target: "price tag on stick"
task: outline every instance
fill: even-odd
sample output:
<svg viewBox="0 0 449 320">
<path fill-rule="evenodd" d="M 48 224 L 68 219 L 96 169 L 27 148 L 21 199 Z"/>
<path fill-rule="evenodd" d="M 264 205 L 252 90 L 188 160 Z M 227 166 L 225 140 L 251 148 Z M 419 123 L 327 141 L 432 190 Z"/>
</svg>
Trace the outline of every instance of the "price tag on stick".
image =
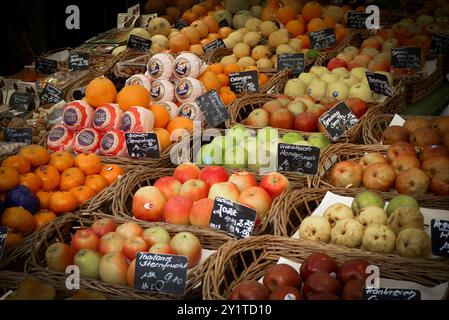
<svg viewBox="0 0 449 320">
<path fill-rule="evenodd" d="M 431 222 L 431 235 L 432 253 L 435 255 L 445 257 L 449 257 L 449 221 L 432 219 Z"/>
<path fill-rule="evenodd" d="M 303 174 L 315 175 L 318 171 L 318 167 L 320 156 L 320 147 L 278 143 L 278 171 L 294 171 Z"/>
<path fill-rule="evenodd" d="M 125 133 L 125 138 L 127 146 L 128 151 L 128 155 L 132 158 L 145 158 L 160 159 L 159 143 L 156 133 Z"/>
<path fill-rule="evenodd" d="M 152 41 L 135 35 L 130 35 L 128 39 L 127 46 L 127 48 L 143 52 L 145 52 L 149 51 Z"/>
<path fill-rule="evenodd" d="M 288 53 L 284 54 L 281 54 L 277 55 L 277 71 L 280 71 L 284 69 L 290 69 L 292 73 L 292 74 L 297 75 L 303 72 L 304 70 L 304 54 L 302 53 Z"/>
<path fill-rule="evenodd" d="M 393 47 L 391 51 L 391 67 L 401 69 L 403 68 L 408 69 L 421 69 L 421 47 Z"/>
<path fill-rule="evenodd" d="M 5 142 L 16 142 L 21 143 L 32 144 L 32 128 L 5 128 L 4 131 L 4 136 Z"/>
<path fill-rule="evenodd" d="M 365 300 L 421 300 L 421 293 L 419 290 L 411 289 L 383 288 L 375 288 L 363 287 L 363 295 Z"/>
<path fill-rule="evenodd" d="M 336 37 L 334 29 L 330 28 L 321 30 L 318 31 L 310 32 L 309 35 L 310 42 L 313 49 L 322 50 L 330 48 L 335 46 L 336 44 Z"/>
<path fill-rule="evenodd" d="M 38 73 L 47 74 L 51 74 L 56 72 L 57 70 L 58 64 L 56 60 L 53 60 L 42 57 L 37 57 L 35 63 L 35 71 Z"/>
<path fill-rule="evenodd" d="M 244 91 L 251 92 L 258 92 L 259 90 L 258 72 L 254 70 L 250 70 L 252 71 L 248 71 L 233 73 L 229 73 L 230 84 L 230 88 L 234 93 L 239 94 Z"/>
<path fill-rule="evenodd" d="M 336 140 L 345 134 L 345 132 L 354 126 L 358 121 L 358 119 L 351 110 L 344 102 L 340 102 L 335 106 L 331 109 L 323 114 L 319 119 L 320 123 L 322 124 L 333 140 Z"/>
<path fill-rule="evenodd" d="M 64 94 L 64 92 L 60 89 L 53 85 L 49 83 L 47 83 L 44 88 L 40 96 L 41 104 L 55 104 L 63 100 Z"/>
<path fill-rule="evenodd" d="M 76 53 L 74 52 L 69 54 L 69 70 L 73 70 L 77 71 L 81 70 L 85 70 L 89 69 L 90 60 L 89 59 L 89 53 L 85 52 Z"/>
<path fill-rule="evenodd" d="M 8 227 L 4 226 L 0 226 L 0 258 L 1 260 L 4 249 L 5 244 L 7 235 L 8 233 Z"/>
<path fill-rule="evenodd" d="M 254 228 L 257 215 L 256 211 L 254 209 L 241 205 L 229 200 L 217 196 L 215 199 L 210 222 L 210 228 L 221 230 L 239 238 L 245 238 L 250 236 Z"/>
<path fill-rule="evenodd" d="M 212 128 L 217 127 L 223 123 L 230 118 L 229 113 L 223 102 L 215 89 L 214 89 L 197 98 L 196 102 L 199 106 L 208 124 Z"/>
<path fill-rule="evenodd" d="M 184 256 L 164 254 L 157 254 L 142 252 L 138 252 L 136 256 L 136 260 L 134 284 L 134 289 L 137 291 L 155 292 L 181 296 L 185 295 L 188 265 L 188 258 Z"/>
<path fill-rule="evenodd" d="M 387 75 L 367 71 L 365 72 L 371 91 L 382 95 L 391 97 L 392 96 L 392 92 L 389 83 Z"/>
</svg>

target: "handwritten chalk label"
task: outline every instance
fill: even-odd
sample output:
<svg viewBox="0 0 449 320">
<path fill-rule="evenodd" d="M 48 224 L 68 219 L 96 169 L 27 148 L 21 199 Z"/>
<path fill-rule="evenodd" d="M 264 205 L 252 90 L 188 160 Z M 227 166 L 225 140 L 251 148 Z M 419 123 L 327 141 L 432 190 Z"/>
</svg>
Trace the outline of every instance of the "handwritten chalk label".
<svg viewBox="0 0 449 320">
<path fill-rule="evenodd" d="M 47 83 L 44 88 L 42 92 L 40 97 L 41 103 L 41 105 L 46 104 L 55 104 L 63 100 L 64 95 L 64 91 L 53 85 L 49 83 Z"/>
<path fill-rule="evenodd" d="M 159 143 L 156 133 L 125 133 L 125 138 L 127 146 L 128 154 L 131 158 L 145 158 L 160 159 Z"/>
<path fill-rule="evenodd" d="M 449 34 L 443 33 L 434 33 L 432 34 L 431 45 L 431 51 L 436 54 L 438 54 L 449 55 Z"/>
<path fill-rule="evenodd" d="M 417 47 L 393 47 L 391 51 L 391 67 L 396 68 L 403 69 L 401 68 L 412 69 L 421 69 L 421 48 Z"/>
<path fill-rule="evenodd" d="M 196 101 L 205 117 L 208 124 L 211 128 L 217 127 L 223 123 L 230 118 L 229 113 L 222 100 L 215 89 L 214 89 L 197 98 Z"/>
<path fill-rule="evenodd" d="M 431 222 L 431 233 L 432 253 L 435 255 L 445 257 L 449 257 L 449 221 L 432 219 Z"/>
<path fill-rule="evenodd" d="M 349 12 L 348 15 L 348 28 L 355 29 L 367 29 L 366 22 L 367 19 L 370 15 L 370 13 Z"/>
<path fill-rule="evenodd" d="M 138 51 L 142 52 L 146 52 L 150 49 L 152 41 L 148 39 L 147 39 L 131 34 L 128 39 L 127 46 L 127 48 Z"/>
<path fill-rule="evenodd" d="M 259 92 L 259 87 L 258 74 L 256 70 L 252 70 L 248 71 L 233 73 L 229 73 L 230 79 L 230 88 L 234 93 L 239 94 L 244 91 L 249 92 Z"/>
<path fill-rule="evenodd" d="M 21 143 L 32 144 L 32 128 L 5 128 L 4 131 L 4 138 L 5 142 L 16 142 Z"/>
<path fill-rule="evenodd" d="M 189 26 L 189 23 L 183 20 L 177 20 L 175 23 L 175 28 L 179 30 L 183 29 L 185 27 Z"/>
<path fill-rule="evenodd" d="M 6 240 L 6 239 L 8 232 L 8 227 L 4 226 L 0 226 L 0 258 L 1 260 L 2 256 Z"/>
<path fill-rule="evenodd" d="M 318 167 L 320 156 L 320 148 L 318 147 L 279 143 L 278 146 L 278 171 L 293 171 L 298 172 L 302 174 L 315 175 L 318 171 Z"/>
<path fill-rule="evenodd" d="M 310 32 L 308 36 L 309 36 L 310 41 L 312 49 L 322 50 L 330 48 L 335 46 L 336 44 L 336 37 L 334 29 L 330 28 L 326 28 L 328 29 L 325 29 L 313 32 Z"/>
<path fill-rule="evenodd" d="M 251 236 L 254 228 L 257 215 L 256 211 L 254 209 L 241 205 L 229 200 L 217 196 L 215 199 L 210 222 L 210 228 L 221 230 L 239 238 L 245 238 Z"/>
<path fill-rule="evenodd" d="M 28 111 L 29 108 L 33 100 L 32 94 L 28 92 L 24 92 L 14 91 L 11 96 L 9 100 L 9 104 L 10 108 L 11 108 L 18 111 L 24 112 Z"/>
<path fill-rule="evenodd" d="M 48 74 L 56 73 L 58 64 L 56 60 L 53 60 L 42 57 L 37 57 L 35 63 L 35 70 L 37 73 Z"/>
<path fill-rule="evenodd" d="M 358 123 L 358 119 L 351 110 L 344 102 L 340 102 L 335 106 L 331 109 L 320 116 L 319 121 L 322 124 L 333 140 L 336 140 L 345 134 L 345 132 Z"/>
<path fill-rule="evenodd" d="M 138 252 L 136 256 L 136 260 L 134 284 L 134 288 L 136 291 L 155 292 L 181 296 L 185 295 L 188 266 L 188 258 L 184 256 L 164 254 L 157 254 L 142 252 Z"/>
<path fill-rule="evenodd" d="M 382 95 L 391 97 L 392 93 L 391 89 L 389 85 L 388 78 L 386 75 L 367 71 L 365 72 L 371 91 Z"/>
<path fill-rule="evenodd" d="M 363 290 L 364 299 L 367 300 L 421 300 L 421 293 L 419 290 L 411 289 L 383 288 L 374 288 L 364 287 Z"/>
<path fill-rule="evenodd" d="M 291 70 L 292 74 L 297 75 L 303 72 L 304 70 L 304 54 L 302 53 L 288 53 L 284 54 L 281 54 L 277 55 L 277 70 L 278 72 L 282 70 L 287 69 Z"/>
<path fill-rule="evenodd" d="M 203 49 L 205 53 L 206 54 L 210 53 L 209 52 L 219 48 L 226 48 L 226 47 L 222 39 L 220 38 L 218 39 L 216 39 L 210 42 L 204 46 L 203 45 Z"/>
<path fill-rule="evenodd" d="M 87 52 L 83 52 L 75 53 L 77 52 L 73 52 L 69 54 L 69 70 L 77 71 L 90 69 L 89 68 L 90 62 L 89 53 Z"/>
</svg>

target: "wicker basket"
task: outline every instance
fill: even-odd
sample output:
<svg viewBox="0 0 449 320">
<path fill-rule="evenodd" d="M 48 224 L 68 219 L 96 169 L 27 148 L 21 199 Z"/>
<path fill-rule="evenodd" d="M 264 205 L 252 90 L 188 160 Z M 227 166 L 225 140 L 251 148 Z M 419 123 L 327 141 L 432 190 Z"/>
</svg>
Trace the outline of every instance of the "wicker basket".
<svg viewBox="0 0 449 320">
<path fill-rule="evenodd" d="M 380 267 L 380 275 L 384 278 L 415 282 L 425 286 L 433 286 L 447 281 L 449 277 L 447 264 L 423 260 L 398 257 L 365 252 L 333 245 L 326 245 L 318 242 L 274 236 L 264 235 L 266 236 L 252 237 L 228 243 L 219 249 L 209 265 L 203 281 L 203 299 L 210 300 L 223 300 L 227 298 L 234 287 L 239 283 L 245 280 L 259 280 L 270 267 L 276 264 L 280 257 L 287 258 L 296 262 L 300 263 L 313 253 L 318 252 L 324 253 L 332 257 L 340 264 L 351 259 L 365 259 L 372 264 Z"/>
<path fill-rule="evenodd" d="M 117 61 L 113 70 L 114 75 L 118 78 L 127 78 L 135 74 L 141 73 L 145 73 L 147 66 L 147 64 L 151 57 L 153 53 L 147 53 L 139 52 L 132 50 L 124 51 L 120 57 L 119 61 Z M 123 63 L 131 61 L 131 60 L 136 61 L 138 60 L 141 65 L 145 67 L 139 68 L 134 69 L 136 70 L 131 70 L 131 68 L 123 67 L 120 65 Z"/>
<path fill-rule="evenodd" d="M 69 243 L 75 230 L 81 227 L 90 227 L 96 219 L 111 217 L 101 213 L 81 212 L 77 214 L 70 214 L 64 215 L 64 219 L 49 224 L 36 234 L 31 249 L 31 258 L 30 267 L 33 271 L 45 272 L 59 281 L 64 282 L 68 274 L 51 271 L 47 269 L 45 257 L 45 250 L 54 242 L 58 241 Z M 188 271 L 187 278 L 186 291 L 184 297 L 180 297 L 154 293 L 147 293 L 135 292 L 132 288 L 125 286 L 109 284 L 99 280 L 87 278 L 80 279 L 80 285 L 84 288 L 94 291 L 125 298 L 126 299 L 146 300 L 175 299 L 192 299 L 199 298 L 201 294 L 201 285 L 205 270 L 213 255 L 203 263 L 194 267 Z M 216 250 L 222 245 L 231 239 L 225 234 L 220 232 L 211 232 L 207 229 L 189 228 L 188 230 L 196 235 L 205 249 Z M 143 222 L 125 218 L 114 217 L 114 221 L 118 224 L 125 223 L 131 221 L 137 222 L 143 228 L 147 228 L 155 226 L 156 224 Z M 178 228 L 166 226 L 166 230 L 172 234 L 181 231 Z M 186 227 L 181 229 L 186 232 Z"/>
<path fill-rule="evenodd" d="M 89 84 L 90 80 L 91 81 L 95 78 L 94 76 L 90 76 L 90 77 L 83 79 L 75 83 L 72 87 L 68 92 L 66 99 L 67 102 L 77 100 L 74 96 L 75 89 L 76 90 L 80 88 L 85 87 Z"/>
</svg>

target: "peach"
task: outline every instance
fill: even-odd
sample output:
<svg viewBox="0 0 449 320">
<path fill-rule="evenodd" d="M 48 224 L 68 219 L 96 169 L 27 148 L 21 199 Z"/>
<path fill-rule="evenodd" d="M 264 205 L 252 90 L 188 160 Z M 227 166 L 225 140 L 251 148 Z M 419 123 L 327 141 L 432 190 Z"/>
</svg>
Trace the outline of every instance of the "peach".
<svg viewBox="0 0 449 320">
<path fill-rule="evenodd" d="M 208 198 L 205 198 L 198 201 L 194 202 L 191 208 L 190 213 L 190 224 L 194 226 L 203 227 L 209 227 L 212 210 L 214 205 L 214 201 Z"/>
</svg>

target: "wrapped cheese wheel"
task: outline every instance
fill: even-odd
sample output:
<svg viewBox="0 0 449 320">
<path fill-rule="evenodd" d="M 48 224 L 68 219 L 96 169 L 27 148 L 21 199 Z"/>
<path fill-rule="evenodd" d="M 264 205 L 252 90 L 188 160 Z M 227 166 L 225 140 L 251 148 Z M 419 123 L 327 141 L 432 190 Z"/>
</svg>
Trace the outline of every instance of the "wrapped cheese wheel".
<svg viewBox="0 0 449 320">
<path fill-rule="evenodd" d="M 86 153 L 99 153 L 101 138 L 102 140 L 102 136 L 99 132 L 92 128 L 86 128 L 77 133 L 74 139 L 73 146 L 73 152 L 77 154 Z"/>
<path fill-rule="evenodd" d="M 93 127 L 101 133 L 105 133 L 112 129 L 117 129 L 120 127 L 122 115 L 123 115 L 123 110 L 116 104 L 109 103 L 102 106 L 96 109 L 94 113 L 93 122 Z"/>
<path fill-rule="evenodd" d="M 168 111 L 170 115 L 170 119 L 177 117 L 179 108 L 177 104 L 173 102 L 167 101 L 161 101 L 157 103 L 157 104 L 162 106 L 166 108 Z"/>
<path fill-rule="evenodd" d="M 153 80 L 163 79 L 168 80 L 172 77 L 172 71 L 173 59 L 172 55 L 165 53 L 159 53 L 153 56 L 152 56 L 147 65 L 147 70 L 149 77 Z"/>
<path fill-rule="evenodd" d="M 126 81 L 126 85 L 139 85 L 145 87 L 149 92 L 151 89 L 151 82 L 149 78 L 143 74 L 137 74 L 132 76 Z"/>
<path fill-rule="evenodd" d="M 131 108 L 122 115 L 122 121 L 120 129 L 125 132 L 149 132 L 153 130 L 154 122 L 154 116 L 152 112 L 145 108 L 136 106 Z"/>
<path fill-rule="evenodd" d="M 190 77 L 179 80 L 176 86 L 175 91 L 176 98 L 182 103 L 189 102 L 194 102 L 199 96 L 203 95 L 206 91 L 202 82 L 193 78 Z"/>
<path fill-rule="evenodd" d="M 73 143 L 74 139 L 74 133 L 63 125 L 55 125 L 51 130 L 47 138 L 47 149 L 55 152 L 58 151 L 63 151 L 72 152 Z"/>
<path fill-rule="evenodd" d="M 152 101 L 158 102 L 159 101 L 173 101 L 174 99 L 174 86 L 170 81 L 166 80 L 155 80 L 157 81 L 153 81 L 151 88 L 151 97 Z"/>
<path fill-rule="evenodd" d="M 197 103 L 193 102 L 186 102 L 179 107 L 178 112 L 178 116 L 187 118 L 191 120 L 202 121 L 203 117 L 203 115 Z"/>
<path fill-rule="evenodd" d="M 77 132 L 85 128 L 91 128 L 93 123 L 93 119 L 94 109 L 90 106 L 84 101 L 80 100 L 69 102 L 63 112 L 63 124 L 69 129 Z"/>
<path fill-rule="evenodd" d="M 106 156 L 121 157 L 125 157 L 128 155 L 126 142 L 124 133 L 119 130 L 112 129 L 104 135 L 102 139 L 100 145 L 100 154 Z"/>
<path fill-rule="evenodd" d="M 197 55 L 193 53 L 185 52 L 177 56 L 173 63 L 173 73 L 176 77 L 180 79 L 188 77 L 197 78 L 205 71 L 207 67 Z"/>
</svg>

